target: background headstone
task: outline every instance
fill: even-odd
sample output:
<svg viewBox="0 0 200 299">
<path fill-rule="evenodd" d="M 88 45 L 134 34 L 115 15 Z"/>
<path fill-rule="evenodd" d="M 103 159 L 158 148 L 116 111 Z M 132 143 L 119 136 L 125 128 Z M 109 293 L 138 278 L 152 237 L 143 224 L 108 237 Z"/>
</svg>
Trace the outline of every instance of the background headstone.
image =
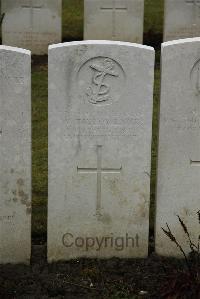
<svg viewBox="0 0 200 299">
<path fill-rule="evenodd" d="M 166 222 L 168 223 L 176 237 L 186 252 L 190 251 L 189 244 L 186 243 L 186 236 L 178 220 L 177 215 L 180 216 L 188 227 L 193 241 L 197 242 L 199 233 L 199 224 L 197 220 L 197 213 L 199 209 L 200 195 L 199 180 L 200 182 L 200 38 L 195 38 L 172 42 L 163 43 L 162 48 L 162 84 L 160 114 L 159 150 L 158 161 L 157 190 L 156 225 L 156 250 L 158 254 L 169 256 L 178 256 L 181 254 L 177 247 L 165 236 L 161 228 L 166 226 Z"/>
<path fill-rule="evenodd" d="M 30 51 L 14 48 L 4 46 L 0 46 L 0 133 L 0 264 L 11 263 L 29 263 L 31 248 L 31 56 Z"/>
<path fill-rule="evenodd" d="M 165 0 L 165 6 L 164 29 L 164 41 L 167 41 L 192 37 L 200 36 L 200 0 Z"/>
<path fill-rule="evenodd" d="M 143 33 L 144 11 L 144 0 L 84 0 L 84 40 L 91 40 L 93 39 L 98 40 L 118 40 L 130 42 L 141 43 L 143 42 Z"/>
<path fill-rule="evenodd" d="M 6 45 L 19 47 L 28 49 L 32 51 L 32 54 L 47 54 L 48 50 L 48 45 L 53 43 L 57 43 L 61 41 L 61 14 L 62 0 L 2 0 L 2 13 L 6 13 L 2 24 L 2 43 Z"/>
<path fill-rule="evenodd" d="M 150 168 L 151 160 L 152 107 L 154 68 L 154 48 L 129 43 L 102 41 L 91 41 L 89 42 L 74 42 L 50 46 L 49 53 L 49 185 L 48 218 L 48 258 L 49 262 L 79 257 L 146 257 L 148 252 L 149 210 Z M 97 244 L 102 241 L 102 245 Z"/>
</svg>

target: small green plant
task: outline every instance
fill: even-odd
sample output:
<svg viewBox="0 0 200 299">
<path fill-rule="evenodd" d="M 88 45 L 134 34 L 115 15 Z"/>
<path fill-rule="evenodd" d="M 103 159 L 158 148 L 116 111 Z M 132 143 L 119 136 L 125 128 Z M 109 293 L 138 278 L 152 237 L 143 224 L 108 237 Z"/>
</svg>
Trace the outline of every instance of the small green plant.
<svg viewBox="0 0 200 299">
<path fill-rule="evenodd" d="M 161 228 L 165 234 L 178 248 L 182 254 L 184 258 L 186 267 L 182 269 L 176 270 L 173 274 L 170 280 L 167 284 L 163 289 L 163 297 L 169 299 L 195 299 L 200 298 L 200 233 L 198 236 L 196 245 L 191 239 L 190 233 L 187 227 L 181 218 L 177 216 L 180 224 L 184 232 L 189 243 L 190 249 L 191 251 L 189 255 L 186 254 L 182 246 L 181 246 L 172 232 L 168 224 L 166 222 L 167 229 Z M 200 211 L 198 211 L 197 214 L 199 225 L 200 223 Z"/>
</svg>

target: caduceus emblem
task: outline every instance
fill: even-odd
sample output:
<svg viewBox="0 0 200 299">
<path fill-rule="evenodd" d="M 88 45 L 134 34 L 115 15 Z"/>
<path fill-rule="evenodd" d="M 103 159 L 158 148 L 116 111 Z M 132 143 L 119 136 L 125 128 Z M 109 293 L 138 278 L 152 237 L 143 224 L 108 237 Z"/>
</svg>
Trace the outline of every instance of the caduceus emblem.
<svg viewBox="0 0 200 299">
<path fill-rule="evenodd" d="M 116 72 L 115 67 L 114 61 L 108 58 L 105 58 L 102 62 L 98 64 L 94 64 L 90 65 L 91 70 L 92 68 L 93 74 L 91 86 L 89 86 L 86 93 L 88 98 L 88 102 L 94 104 L 99 104 L 104 103 L 102 102 L 112 101 L 112 97 L 110 93 L 111 88 L 109 84 L 106 80 L 108 76 L 117 77 L 120 75 Z"/>
</svg>

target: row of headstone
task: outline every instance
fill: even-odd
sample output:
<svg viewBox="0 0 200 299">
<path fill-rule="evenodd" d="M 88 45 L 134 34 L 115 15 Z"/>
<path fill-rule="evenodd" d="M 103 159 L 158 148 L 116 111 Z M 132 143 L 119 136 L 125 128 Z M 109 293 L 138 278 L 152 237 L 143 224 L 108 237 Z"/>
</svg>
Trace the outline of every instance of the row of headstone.
<svg viewBox="0 0 200 299">
<path fill-rule="evenodd" d="M 62 36 L 61 24 L 62 0 L 2 0 L 2 14 L 5 14 L 3 19 L 2 28 L 2 42 L 6 45 L 29 49 L 35 54 L 46 54 L 49 44 L 61 42 Z M 144 0 L 84 0 L 84 40 L 118 40 L 136 43 L 142 43 L 143 39 Z M 172 40 L 189 37 L 194 37 L 200 35 L 200 0 L 165 0 L 164 41 Z"/>
<path fill-rule="evenodd" d="M 99 41 L 90 42 L 76 42 L 53 45 L 49 47 L 49 187 L 48 210 L 48 261 L 68 260 L 72 258 L 89 257 L 106 258 L 115 256 L 120 257 L 146 257 L 148 252 L 151 148 L 154 65 L 154 48 L 130 43 Z M 170 242 L 161 229 L 168 222 L 185 251 L 189 253 L 190 247 L 185 242 L 185 236 L 178 224 L 176 215 L 179 215 L 188 226 L 194 243 L 198 238 L 199 228 L 195 215 L 199 208 L 200 191 L 199 187 L 200 171 L 200 140 L 199 136 L 200 120 L 199 112 L 200 86 L 200 38 L 163 43 L 162 48 L 162 77 L 158 166 L 156 223 L 156 250 L 160 255 L 171 256 L 180 256 L 177 247 Z M 31 236 L 31 116 L 30 51 L 0 46 L 1 123 L 0 140 L 1 160 L 0 243 L 0 263 L 28 263 L 30 256 Z"/>
<path fill-rule="evenodd" d="M 143 40 L 143 31 L 144 9 L 144 0 L 84 0 L 84 40 L 114 40 L 138 43 L 142 44 Z"/>
<path fill-rule="evenodd" d="M 62 0 L 2 0 L 2 7 L 1 11 L 4 16 L 2 24 L 2 43 L 5 45 L 18 47 L 28 49 L 32 51 L 32 54 L 37 54 L 39 55 L 47 53 L 49 44 L 61 42 L 62 36 L 61 22 L 62 4 Z M 130 42 L 142 43 L 143 37 L 143 26 L 144 0 L 85 0 L 84 5 L 84 39 L 107 40 L 120 40 Z"/>
</svg>

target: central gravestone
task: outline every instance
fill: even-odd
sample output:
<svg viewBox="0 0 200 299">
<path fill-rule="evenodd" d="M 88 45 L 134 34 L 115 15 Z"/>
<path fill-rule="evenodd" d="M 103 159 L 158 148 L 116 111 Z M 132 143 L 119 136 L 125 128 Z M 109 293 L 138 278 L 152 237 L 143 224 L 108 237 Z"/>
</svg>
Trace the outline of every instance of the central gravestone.
<svg viewBox="0 0 200 299">
<path fill-rule="evenodd" d="M 9 0 L 2 0 L 2 13 L 6 13 L 2 24 L 2 43 L 7 45 L 19 47 L 28 49 L 32 51 L 32 54 L 47 54 L 48 49 L 48 45 L 54 43 L 61 41 L 61 12 L 62 0 L 15 0 L 17 1 Z"/>
<path fill-rule="evenodd" d="M 200 34 L 200 0 L 165 0 L 165 6 L 164 37 L 164 41 L 168 41 L 173 40 L 199 36 Z"/>
<path fill-rule="evenodd" d="M 84 39 L 87 40 L 99 39 L 102 40 L 119 40 L 128 42 L 143 43 L 143 29 L 144 7 L 144 0 L 84 0 Z"/>
<path fill-rule="evenodd" d="M 80 257 L 142 257 L 147 256 L 148 248 L 150 174 L 151 146 L 152 106 L 154 64 L 154 52 L 153 48 L 128 43 L 93 41 L 89 42 L 75 42 L 50 46 L 49 53 L 49 196 L 48 219 L 48 258 L 49 262 Z"/>
<path fill-rule="evenodd" d="M 31 248 L 31 56 L 30 51 L 4 46 L 0 46 L 0 137 L 0 264 L 11 263 L 24 263 L 28 264 L 30 260 Z"/>
</svg>

